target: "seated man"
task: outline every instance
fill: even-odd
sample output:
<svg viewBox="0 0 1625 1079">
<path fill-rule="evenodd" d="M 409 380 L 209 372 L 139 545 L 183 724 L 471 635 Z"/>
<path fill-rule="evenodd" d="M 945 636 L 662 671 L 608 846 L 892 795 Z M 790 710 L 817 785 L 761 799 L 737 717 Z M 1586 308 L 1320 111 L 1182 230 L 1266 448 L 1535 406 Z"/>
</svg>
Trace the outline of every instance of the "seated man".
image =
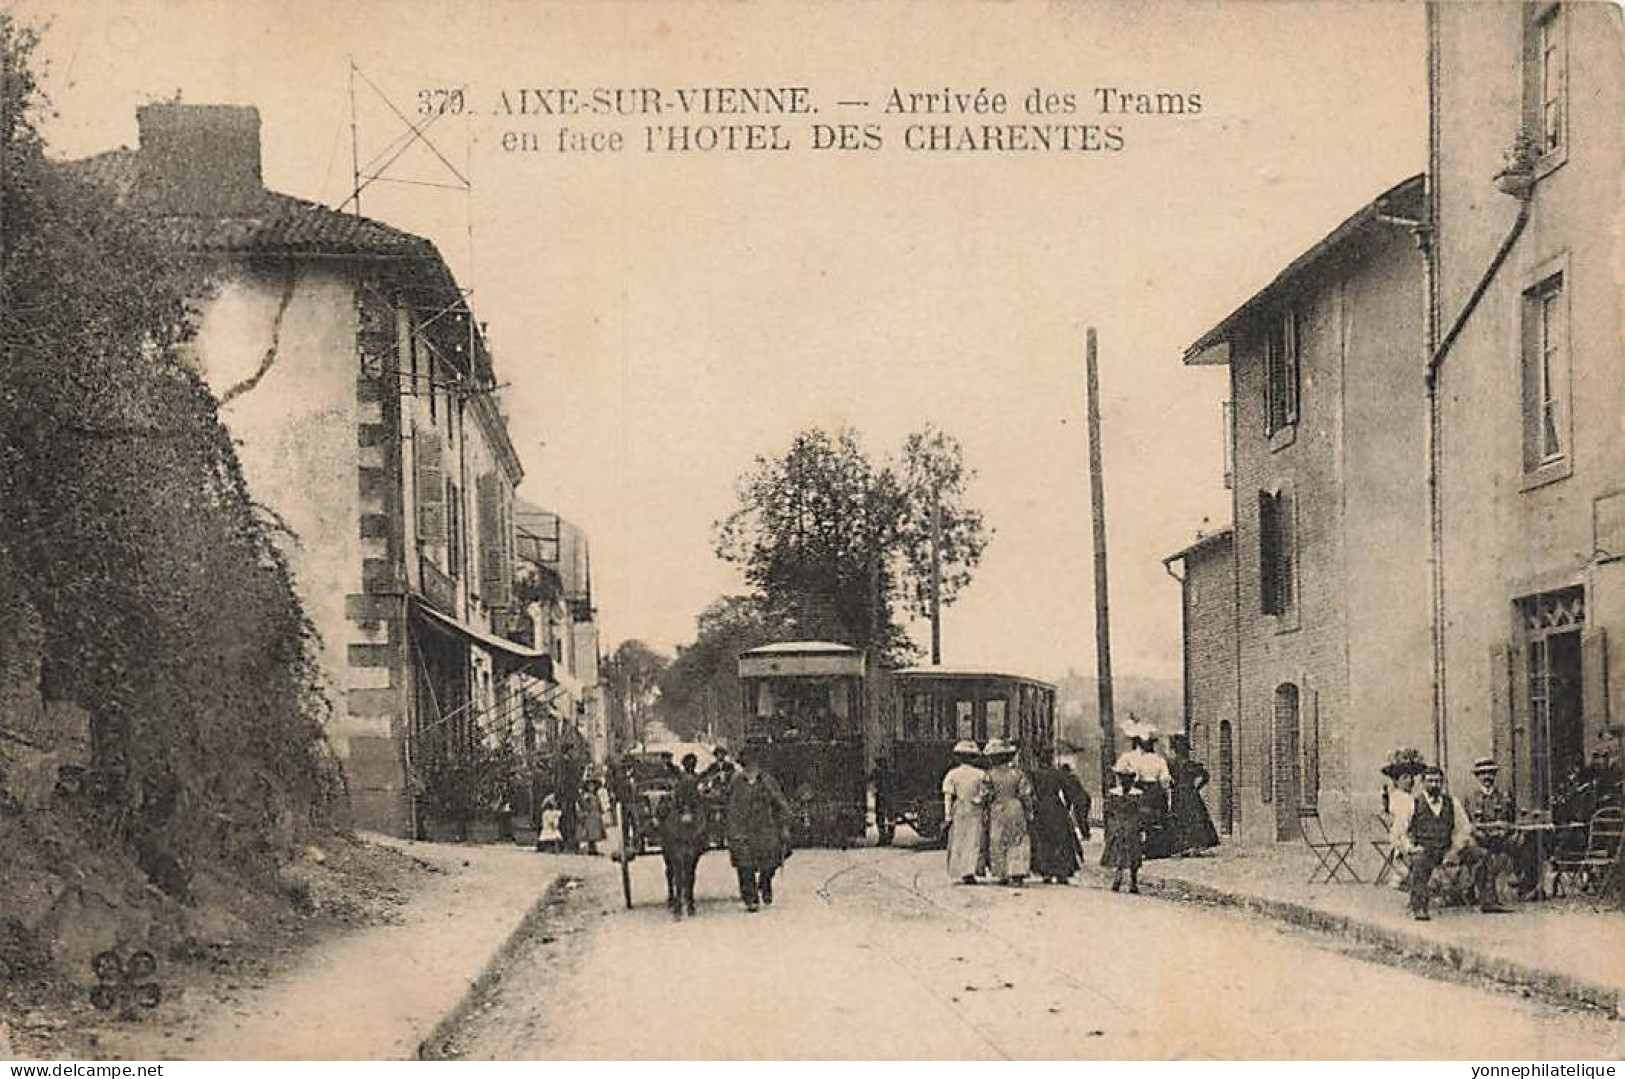
<svg viewBox="0 0 1625 1079">
<path fill-rule="evenodd" d="M 1498 766 L 1492 758 L 1482 758 L 1474 763 L 1473 774 L 1480 784 L 1464 801 L 1471 828 L 1469 845 L 1461 852 L 1463 862 L 1471 868 L 1475 895 L 1483 912 L 1507 913 L 1495 890 L 1495 881 L 1500 874 L 1513 868 L 1517 851 L 1517 834 L 1514 828 L 1515 808 L 1513 800 L 1496 788 Z"/>
<path fill-rule="evenodd" d="M 1401 836 L 1401 852 L 1406 858 L 1409 869 L 1408 886 L 1411 912 L 1417 921 L 1430 921 L 1430 886 L 1435 870 L 1466 847 L 1471 831 L 1468 814 L 1458 800 L 1443 791 L 1443 770 L 1433 764 L 1423 774 L 1423 787 L 1415 797 L 1408 826 Z"/>
</svg>

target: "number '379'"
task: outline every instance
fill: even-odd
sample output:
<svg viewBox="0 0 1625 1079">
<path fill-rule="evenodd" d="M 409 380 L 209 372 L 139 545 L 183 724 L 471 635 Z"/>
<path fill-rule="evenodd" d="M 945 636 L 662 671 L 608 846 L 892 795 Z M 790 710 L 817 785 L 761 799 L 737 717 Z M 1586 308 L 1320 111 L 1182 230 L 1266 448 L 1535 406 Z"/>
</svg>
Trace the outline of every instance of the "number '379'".
<svg viewBox="0 0 1625 1079">
<path fill-rule="evenodd" d="M 420 116 L 451 115 L 461 114 L 465 107 L 464 91 L 460 88 L 444 89 L 421 89 L 417 91 L 417 111 Z"/>
</svg>

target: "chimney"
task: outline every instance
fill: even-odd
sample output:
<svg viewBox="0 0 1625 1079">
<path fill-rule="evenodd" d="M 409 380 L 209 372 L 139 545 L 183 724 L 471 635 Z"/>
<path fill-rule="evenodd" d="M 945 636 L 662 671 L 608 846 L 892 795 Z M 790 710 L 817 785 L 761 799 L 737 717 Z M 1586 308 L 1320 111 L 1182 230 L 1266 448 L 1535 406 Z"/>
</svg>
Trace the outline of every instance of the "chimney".
<svg viewBox="0 0 1625 1079">
<path fill-rule="evenodd" d="M 151 200 L 163 212 L 176 215 L 229 216 L 249 213 L 263 194 L 260 151 L 260 119 L 257 109 L 251 106 L 166 104 L 150 104 L 137 109 L 143 200 Z"/>
</svg>

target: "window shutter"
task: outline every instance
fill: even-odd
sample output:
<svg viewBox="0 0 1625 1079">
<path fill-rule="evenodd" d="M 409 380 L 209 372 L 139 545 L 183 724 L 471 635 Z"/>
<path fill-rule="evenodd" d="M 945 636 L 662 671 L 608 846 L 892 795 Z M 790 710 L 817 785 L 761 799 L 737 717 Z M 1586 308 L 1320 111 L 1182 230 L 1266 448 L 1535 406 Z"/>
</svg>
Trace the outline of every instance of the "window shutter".
<svg viewBox="0 0 1625 1079">
<path fill-rule="evenodd" d="M 511 604 L 512 583 L 506 557 L 507 549 L 502 499 L 502 479 L 497 473 L 489 473 L 478 478 L 478 524 L 480 535 L 480 594 L 489 608 L 508 608 Z"/>
<path fill-rule="evenodd" d="M 1585 746 L 1591 747 L 1611 724 L 1610 715 L 1608 657 L 1606 631 L 1601 627 L 1588 627 L 1581 632 L 1581 664 L 1582 700 Z"/>
<path fill-rule="evenodd" d="M 1300 338 L 1301 320 L 1297 310 L 1291 309 L 1283 314 L 1283 331 L 1284 345 L 1283 368 L 1284 426 L 1298 422 L 1299 414 L 1301 369 L 1300 356 Z"/>
<path fill-rule="evenodd" d="M 414 439 L 415 489 L 417 512 L 417 534 L 420 544 L 442 545 L 447 534 L 447 527 L 443 465 L 443 445 L 439 434 L 417 428 Z"/>
<path fill-rule="evenodd" d="M 1531 808 L 1550 808 L 1539 805 L 1536 797 L 1532 739 L 1533 719 L 1530 698 L 1530 672 L 1528 644 L 1514 642 L 1506 651 L 1506 689 L 1509 719 L 1508 731 L 1509 753 L 1513 767 L 1514 792 L 1519 802 Z"/>
<path fill-rule="evenodd" d="M 1279 497 L 1267 491 L 1260 491 L 1258 496 L 1259 514 L 1259 583 L 1261 595 L 1261 611 L 1266 614 L 1282 614 L 1279 589 L 1281 549 Z"/>
<path fill-rule="evenodd" d="M 1306 806 L 1317 806 L 1320 787 L 1320 719 L 1318 690 L 1310 689 L 1305 692 L 1305 707 L 1303 713 L 1302 758 L 1302 788 L 1301 803 Z"/>
</svg>

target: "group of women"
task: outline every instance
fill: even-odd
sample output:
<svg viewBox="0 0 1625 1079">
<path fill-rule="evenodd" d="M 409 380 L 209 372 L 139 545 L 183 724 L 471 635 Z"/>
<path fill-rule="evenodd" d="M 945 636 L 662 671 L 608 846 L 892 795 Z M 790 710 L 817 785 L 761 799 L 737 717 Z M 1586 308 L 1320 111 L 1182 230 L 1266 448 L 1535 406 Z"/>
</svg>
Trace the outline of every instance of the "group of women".
<svg viewBox="0 0 1625 1079">
<path fill-rule="evenodd" d="M 1138 870 L 1144 859 L 1194 855 L 1218 845 L 1219 838 L 1200 793 L 1210 780 L 1206 767 L 1191 758 L 1189 736 L 1179 732 L 1169 737 L 1175 755 L 1171 763 L 1157 752 L 1158 733 L 1155 728 L 1131 717 L 1121 728 L 1131 746 L 1113 765 L 1114 784 L 1104 798 L 1106 837 L 1101 864 L 1116 869 L 1113 890 L 1120 889 L 1124 871 L 1129 871 L 1130 891 L 1138 893 Z"/>
<path fill-rule="evenodd" d="M 1070 880 L 1080 864 L 1083 840 L 1089 836 L 1089 796 L 1076 776 L 1067 768 L 1041 767 L 1029 775 L 1016 765 L 1017 747 L 996 737 L 982 747 L 967 739 L 954 746 L 956 762 L 943 779 L 944 813 L 948 828 L 948 871 L 951 880 L 971 885 L 984 875 L 1008 885 L 1020 885 L 1034 873 L 1052 884 Z"/>
<path fill-rule="evenodd" d="M 985 875 L 1003 884 L 1020 885 L 1032 874 L 1054 884 L 1069 881 L 1081 864 L 1083 841 L 1089 837 L 1090 796 L 1070 767 L 1043 766 L 1028 774 L 1016 764 L 1017 747 L 996 737 L 981 747 L 969 739 L 954 746 L 956 763 L 943 778 L 944 815 L 948 826 L 948 875 L 954 882 L 972 884 Z M 1124 869 L 1130 873 L 1130 891 L 1137 891 L 1137 871 L 1143 859 L 1197 854 L 1218 844 L 1219 838 L 1200 794 L 1210 778 L 1205 767 L 1191 758 L 1189 738 L 1181 733 L 1170 737 L 1175 756 L 1171 762 L 1157 753 L 1157 730 L 1132 718 L 1122 726 L 1131 746 L 1113 765 L 1114 784 L 1105 798 L 1106 841 L 1100 864 L 1118 869 L 1118 889 Z"/>
</svg>

